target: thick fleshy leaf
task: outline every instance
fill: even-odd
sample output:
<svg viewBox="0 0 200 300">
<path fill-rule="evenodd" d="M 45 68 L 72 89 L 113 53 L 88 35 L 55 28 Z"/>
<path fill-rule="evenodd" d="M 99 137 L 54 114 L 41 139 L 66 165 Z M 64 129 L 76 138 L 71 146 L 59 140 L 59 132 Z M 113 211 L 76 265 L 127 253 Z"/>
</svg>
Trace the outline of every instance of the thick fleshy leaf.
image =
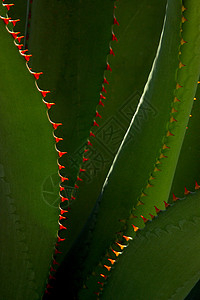
<svg viewBox="0 0 200 300">
<path fill-rule="evenodd" d="M 6 29 L 4 23 L 0 21 L 0 103 L 1 108 L 0 117 L 0 163 L 1 171 L 0 220 L 1 224 L 0 237 L 0 263 L 1 267 L 0 298 L 5 299 L 39 299 L 44 292 L 58 230 L 59 198 L 52 198 L 47 192 L 58 192 L 58 187 L 59 178 L 57 172 L 58 167 L 56 161 L 57 155 L 54 145 L 54 139 L 52 135 L 52 126 L 49 122 L 46 113 L 46 108 L 39 93 L 35 87 L 34 78 L 27 70 L 24 57 L 20 56 L 11 36 Z M 57 183 L 52 183 L 51 174 L 57 178 Z"/>
<path fill-rule="evenodd" d="M 181 147 L 193 102 L 200 70 L 199 59 L 200 55 L 198 43 L 200 42 L 198 25 L 199 19 L 194 4 L 186 2 L 187 14 L 182 12 L 185 10 L 181 1 L 174 2 L 170 0 L 167 7 L 166 19 L 161 41 L 155 61 L 137 111 L 127 134 L 126 139 L 132 134 L 134 138 L 127 146 L 122 145 L 115 163 L 105 183 L 96 226 L 93 232 L 93 241 L 85 264 L 88 271 L 93 263 L 101 260 L 101 256 L 106 254 L 109 248 L 117 239 L 114 233 L 122 231 L 127 236 L 131 237 L 138 228 L 143 228 L 145 219 L 150 219 L 150 214 L 155 215 L 159 209 L 164 209 L 167 202 Z M 152 106 L 157 108 L 158 114 L 154 117 L 151 112 L 147 112 L 148 119 L 143 117 L 147 102 L 150 102 Z M 140 123 L 140 131 L 135 130 Z M 188 19 L 187 23 L 184 18 Z"/>
<path fill-rule="evenodd" d="M 104 289 L 101 299 L 130 299 L 152 299 L 159 300 L 172 299 L 176 300 L 184 298 L 199 278 L 200 259 L 198 255 L 200 248 L 199 232 L 200 226 L 200 194 L 198 191 L 196 194 L 187 196 L 186 199 L 178 201 L 173 207 L 167 208 L 167 212 L 161 212 L 158 217 L 149 224 L 146 225 L 145 229 L 138 233 L 134 240 L 130 241 L 128 246 L 116 263 L 112 266 L 113 270 Z M 109 276 L 109 271 L 105 274 Z M 102 282 L 106 281 L 102 278 Z"/>
<path fill-rule="evenodd" d="M 43 1 L 35 0 L 32 6 L 32 12 L 29 45 L 27 46 L 33 55 L 30 65 L 34 71 L 43 71 L 45 75 L 40 77 L 38 84 L 40 88 L 48 87 L 52 93 L 46 96 L 47 101 L 56 102 L 56 107 L 50 111 L 50 118 L 56 122 L 60 122 L 64 125 L 58 128 L 56 135 L 63 138 L 56 147 L 61 151 L 68 153 L 60 159 L 60 163 L 66 167 L 59 172 L 69 178 L 68 186 L 73 188 L 82 158 L 82 153 L 88 137 L 90 128 L 92 124 L 95 114 L 95 110 L 99 100 L 104 71 L 106 66 L 106 56 L 109 50 L 109 43 L 111 39 L 111 27 L 113 23 L 113 10 L 114 2 L 111 0 L 86 1 L 68 0 L 67 1 L 47 0 Z"/>
</svg>

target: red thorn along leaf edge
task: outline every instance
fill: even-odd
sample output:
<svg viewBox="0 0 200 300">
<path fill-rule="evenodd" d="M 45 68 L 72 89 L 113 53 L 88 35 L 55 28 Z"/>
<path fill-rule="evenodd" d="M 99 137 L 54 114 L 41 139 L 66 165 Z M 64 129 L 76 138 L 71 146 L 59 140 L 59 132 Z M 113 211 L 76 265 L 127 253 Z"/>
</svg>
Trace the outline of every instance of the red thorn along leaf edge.
<svg viewBox="0 0 200 300">
<path fill-rule="evenodd" d="M 19 44 L 24 37 L 22 34 L 20 37 L 20 32 L 11 31 L 7 26 L 11 22 L 15 28 L 16 23 L 21 21 L 19 19 L 13 20 L 9 17 L 0 16 L 0 17 L 4 22 L 6 26 L 6 29 L 10 35 L 11 34 L 14 40 L 14 43 L 17 48 L 19 52 L 25 59 L 26 65 L 29 73 L 33 75 L 35 79 L 35 83 L 37 90 L 41 93 L 43 102 L 46 106 L 47 110 L 47 114 L 49 121 L 52 125 L 55 131 L 58 127 L 58 126 L 62 126 L 62 123 L 56 123 L 50 120 L 48 111 L 52 106 L 57 105 L 53 102 L 48 102 L 43 99 L 51 92 L 48 90 L 43 90 L 38 87 L 37 81 L 44 72 L 33 72 L 29 66 L 28 63 L 32 55 L 27 53 L 29 49 L 22 50 L 23 44 Z M 58 223 L 57 242 L 57 246 L 66 239 L 60 237 L 60 231 L 68 229 L 59 221 L 67 218 L 62 215 L 69 212 L 64 210 L 60 207 L 60 214 L 58 217 Z M 49 271 L 49 280 L 56 279 L 51 273 L 56 271 L 55 266 L 60 264 L 54 258 L 62 252 L 58 250 L 60 249 L 55 248 L 53 255 L 52 264 Z M 67 152 L 63 152 L 59 150 L 55 147 L 60 159 Z M 2 3 L 2 5 L 6 7 L 8 12 L 14 4 L 8 4 Z M 47 282 L 45 293 L 50 293 L 49 290 L 53 287 Z M 56 144 L 64 138 L 59 138 L 55 136 L 54 131 L 53 134 Z M 60 205 L 64 201 L 68 201 L 68 199 L 60 195 Z M 61 183 L 69 179 L 59 174 L 61 181 Z M 58 169 L 66 168 L 61 165 L 58 160 Z M 65 190 L 60 184 L 60 191 Z"/>
</svg>

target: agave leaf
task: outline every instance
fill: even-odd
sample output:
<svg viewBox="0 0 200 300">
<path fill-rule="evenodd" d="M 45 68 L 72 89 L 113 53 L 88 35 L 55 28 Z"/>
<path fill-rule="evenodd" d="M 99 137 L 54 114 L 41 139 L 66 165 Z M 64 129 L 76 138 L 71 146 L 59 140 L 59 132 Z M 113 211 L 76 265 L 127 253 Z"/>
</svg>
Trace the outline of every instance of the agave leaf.
<svg viewBox="0 0 200 300">
<path fill-rule="evenodd" d="M 29 15 L 29 8 L 31 5 L 31 0 L 16 0 L 18 1 L 14 1 L 14 7 L 11 7 L 11 8 L 8 13 L 12 20 L 17 20 L 15 27 L 15 30 L 20 32 L 21 33 L 24 37 L 27 30 L 28 25 L 27 23 L 31 15 Z M 25 39 L 24 42 L 25 44 Z M 18 21 L 19 20 L 21 21 Z"/>
<path fill-rule="evenodd" d="M 106 254 L 109 248 L 111 239 L 113 239 L 112 248 L 115 241 L 119 241 L 119 237 L 114 237 L 115 233 L 122 230 L 126 236 L 132 237 L 134 233 L 133 224 L 136 230 L 144 227 L 144 218 L 149 219 L 151 218 L 149 214 L 156 215 L 156 210 L 165 208 L 164 201 L 167 203 L 173 177 L 193 102 L 200 70 L 199 59 L 195 63 L 191 56 L 192 49 L 196 49 L 196 45 L 199 41 L 198 33 L 198 25 L 199 19 L 193 5 L 187 2 L 187 23 L 182 24 L 183 20 L 181 2 L 168 1 L 166 19 L 161 41 L 155 62 L 136 114 L 133 118 L 129 131 L 126 136 L 126 140 L 133 133 L 134 139 L 126 147 L 122 144 L 119 154 L 105 184 L 96 226 L 93 235 L 92 245 L 88 252 L 88 258 L 86 261 L 86 270 L 89 270 L 91 265 L 97 260 L 101 261 L 101 255 Z M 148 113 L 148 123 L 144 117 L 140 122 L 147 101 L 149 101 L 153 107 L 157 107 L 158 113 L 154 119 L 150 112 Z M 141 124 L 140 132 L 135 131 L 135 125 Z M 199 57 L 199 52 L 195 50 L 195 57 Z M 174 109 L 177 110 L 176 121 L 174 115 Z M 183 67 L 180 61 L 184 63 L 188 67 Z M 182 38 L 189 42 L 187 44 L 183 42 Z M 166 62 L 166 57 L 171 58 Z M 176 135 L 171 137 L 171 132 Z M 132 206 L 135 210 L 131 211 Z"/>
<path fill-rule="evenodd" d="M 200 167 L 200 155 L 199 138 L 197 133 L 199 129 L 199 125 L 200 95 L 200 89 L 199 84 L 197 90 L 195 97 L 195 99 L 191 113 L 191 117 L 190 117 L 185 136 L 182 148 L 180 154 L 171 190 L 170 197 L 170 201 L 173 200 L 173 193 L 174 195 L 174 199 L 184 197 L 184 193 L 186 193 L 189 191 L 194 191 L 199 188 L 200 178 L 199 176 L 200 172 L 199 165 Z"/>
<path fill-rule="evenodd" d="M 30 75 L 26 67 L 24 57 L 20 56 L 12 39 L 6 30 L 2 20 L 0 26 L 0 98 L 1 102 L 0 131 L 0 164 L 4 171 L 3 187 L 8 184 L 9 192 L 1 192 L 1 207 L 5 207 L 1 210 L 1 231 L 0 235 L 1 245 L 0 254 L 1 274 L 1 299 L 14 299 L 15 295 L 19 295 L 18 299 L 22 299 L 26 294 L 26 299 L 37 299 L 41 297 L 44 291 L 58 230 L 59 198 L 53 194 L 55 188 L 58 196 L 59 178 L 57 173 L 56 154 L 52 132 L 52 127 L 46 115 L 46 108 L 42 101 L 40 93 L 35 89 L 34 77 Z M 48 191 L 52 190 L 53 198 L 46 194 L 46 186 Z M 51 175 L 55 176 L 57 182 L 52 185 Z"/>
<path fill-rule="evenodd" d="M 199 250 L 200 206 L 199 202 L 200 194 L 198 191 L 197 193 L 186 197 L 186 199 L 178 201 L 173 207 L 168 208 L 166 212 L 160 213 L 158 217 L 146 225 L 145 229 L 140 231 L 135 238 L 135 239 L 129 242 L 129 246 L 125 249 L 123 254 L 113 267 L 113 270 L 108 283 L 105 287 L 101 299 L 115 299 L 119 298 L 128 299 L 184 299 L 184 298 L 199 278 L 200 261 L 198 256 Z"/>
<path fill-rule="evenodd" d="M 66 168 L 61 170 L 62 175 L 69 177 L 69 186 L 73 187 L 80 164 L 82 160 L 82 153 L 84 149 L 92 122 L 95 115 L 95 109 L 99 100 L 104 70 L 106 66 L 106 55 L 111 37 L 111 28 L 113 21 L 113 1 L 96 1 L 91 3 L 91 1 L 59 1 L 53 0 L 37 1 L 33 2 L 32 12 L 30 38 L 28 47 L 33 55 L 30 65 L 35 70 L 44 72 L 46 76 L 41 76 L 38 82 L 40 87 L 48 86 L 51 92 L 50 97 L 52 101 L 56 103 L 56 108 L 50 111 L 50 118 L 58 122 L 62 122 L 63 126 L 57 129 L 56 135 L 64 139 L 58 143 L 58 150 L 69 152 L 59 160 Z"/>
<path fill-rule="evenodd" d="M 115 23 L 119 22 L 119 25 L 114 24 L 113 30 L 119 42 L 114 41 L 109 45 L 116 55 L 109 55 L 108 60 L 112 68 L 112 72 L 106 71 L 104 74 L 109 84 L 104 83 L 105 91 L 101 93 L 107 99 L 101 99 L 105 106 L 98 105 L 97 110 L 100 114 L 102 118 L 96 116 L 95 120 L 100 126 L 95 131 L 95 126 L 91 126 L 91 132 L 94 132 L 96 137 L 89 137 L 93 145 L 85 156 L 90 159 L 84 162 L 81 167 L 87 171 L 79 175 L 83 182 L 77 181 L 79 188 L 76 196 L 76 200 L 71 204 L 72 209 L 69 214 L 69 220 L 63 222 L 68 228 L 65 242 L 62 243 L 60 248 L 63 253 L 68 252 L 81 230 L 97 199 L 110 166 L 130 121 L 132 114 L 135 110 L 148 75 L 156 50 L 164 16 L 165 5 L 166 1 L 155 1 L 149 5 L 146 0 L 142 2 L 134 1 L 125 1 L 121 2 L 116 2 L 116 8 L 114 14 Z M 83 235 L 69 252 L 66 258 L 66 265 L 60 267 L 57 284 L 61 286 L 68 283 L 68 292 L 72 287 L 73 278 L 72 273 L 79 267 L 87 250 L 87 243 Z M 56 295 L 60 289 L 55 289 Z M 145 46 L 151 43 L 151 47 Z M 139 72 L 142 67 L 143 72 Z M 75 284 L 79 283 L 77 279 Z M 89 191 L 90 197 L 87 196 Z M 142 22 L 143 26 L 139 26 Z M 126 47 L 128 43 L 130 47 Z M 124 72 L 124 76 L 120 75 Z"/>
<path fill-rule="evenodd" d="M 76 238 L 78 233 L 90 214 L 101 191 L 103 184 L 113 160 L 115 156 L 137 106 L 140 97 L 148 76 L 157 47 L 164 17 L 165 1 L 155 1 L 150 5 L 145 1 L 130 1 L 116 2 L 115 18 L 120 25 L 113 28 L 115 36 L 118 38 L 118 42 L 113 41 L 111 46 L 115 54 L 108 57 L 108 61 L 112 68 L 112 72 L 106 70 L 105 75 L 110 85 L 105 85 L 107 92 L 103 95 L 107 98 L 103 100 L 104 106 L 98 104 L 97 109 L 102 118 L 97 117 L 95 119 L 99 126 L 92 126 L 90 132 L 94 133 L 95 137 L 89 137 L 92 145 L 87 147 L 88 150 L 83 157 L 88 161 L 84 161 L 80 168 L 87 171 L 78 173 L 78 177 L 83 181 L 77 180 L 78 189 L 76 199 L 72 205 L 72 209 L 69 220 L 69 234 L 66 243 L 70 247 L 72 241 Z M 156 112 L 153 107 L 149 104 L 148 110 L 154 115 Z M 145 46 L 150 43 L 152 43 L 151 49 Z M 132 138 L 132 134 L 126 142 L 128 143 Z M 74 220 L 79 220 L 77 225 Z M 143 26 L 139 26 L 142 22 Z M 88 190 L 90 194 L 88 198 Z M 83 209 L 87 206 L 87 210 Z M 140 71 L 141 67 L 143 71 Z"/>
</svg>

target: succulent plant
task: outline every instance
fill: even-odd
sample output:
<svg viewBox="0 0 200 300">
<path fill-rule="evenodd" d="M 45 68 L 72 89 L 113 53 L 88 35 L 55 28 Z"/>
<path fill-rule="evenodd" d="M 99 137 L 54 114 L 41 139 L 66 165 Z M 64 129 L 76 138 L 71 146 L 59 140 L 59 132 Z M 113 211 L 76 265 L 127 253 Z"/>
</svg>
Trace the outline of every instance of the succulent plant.
<svg viewBox="0 0 200 300">
<path fill-rule="evenodd" d="M 138 300 L 199 299 L 200 262 L 199 257 L 200 243 L 199 230 L 200 224 L 199 181 L 200 156 L 198 130 L 200 126 L 198 117 L 200 93 L 198 86 L 200 71 L 200 2 L 196 0 L 160 0 L 146 1 L 126 0 L 112 1 L 40 0 L 17 1 L 13 3 L 2 0 L 0 10 L 0 99 L 1 107 L 0 130 L 0 199 L 1 203 L 0 224 L 0 259 L 1 271 L 0 298 L 8 300 L 62 299 L 64 292 L 66 299 L 101 299 L 105 300 L 130 299 Z"/>
</svg>

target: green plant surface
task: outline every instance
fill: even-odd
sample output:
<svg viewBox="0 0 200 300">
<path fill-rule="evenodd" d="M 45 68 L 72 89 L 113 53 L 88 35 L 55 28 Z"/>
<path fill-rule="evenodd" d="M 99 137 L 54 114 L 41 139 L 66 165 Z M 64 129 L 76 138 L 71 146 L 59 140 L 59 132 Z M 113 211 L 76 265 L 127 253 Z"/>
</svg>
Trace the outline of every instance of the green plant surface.
<svg viewBox="0 0 200 300">
<path fill-rule="evenodd" d="M 29 44 L 28 47 L 33 56 L 30 62 L 30 66 L 35 70 L 44 72 L 45 76 L 41 76 L 37 83 L 41 89 L 47 87 L 51 92 L 46 99 L 57 104 L 49 113 L 52 120 L 64 124 L 57 129 L 56 135 L 64 139 L 57 144 L 58 149 L 68 153 L 60 159 L 60 163 L 66 167 L 60 171 L 65 177 L 69 177 L 68 185 L 73 187 L 82 158 L 82 154 L 88 138 L 90 128 L 93 122 L 96 107 L 99 101 L 103 78 L 103 73 L 106 66 L 106 55 L 109 50 L 108 46 L 111 39 L 111 27 L 113 23 L 113 10 L 114 2 L 111 0 L 107 1 L 74 1 L 68 0 L 63 2 L 54 0 L 48 1 L 33 1 Z"/>
<path fill-rule="evenodd" d="M 0 49 L 5 49 L 0 56 L 0 99 L 1 105 L 0 128 L 0 163 L 4 170 L 4 180 L 9 186 L 9 196 L 5 193 L 1 193 L 1 205 L 4 209 L 1 212 L 1 234 L 0 238 L 3 249 L 1 247 L 0 265 L 3 266 L 3 273 L 1 278 L 8 278 L 10 279 L 1 281 L 1 298 L 9 300 L 14 299 L 17 285 L 20 289 L 20 296 L 18 290 L 18 299 L 24 299 L 22 294 L 26 295 L 26 299 L 36 299 L 40 298 L 44 291 L 57 236 L 58 227 L 59 201 L 59 196 L 57 203 L 57 209 L 46 203 L 44 197 L 44 185 L 48 185 L 50 190 L 52 187 L 49 178 L 52 174 L 56 175 L 59 181 L 57 162 L 56 164 L 57 155 L 54 145 L 54 139 L 52 135 L 53 128 L 49 122 L 46 113 L 46 107 L 42 101 L 41 95 L 35 87 L 34 78 L 27 70 L 24 57 L 21 57 L 14 44 L 12 36 L 8 33 L 2 20 L 0 23 Z M 32 278 L 31 272 L 28 276 L 30 268 L 36 277 Z M 33 280 L 33 286 L 29 290 L 30 282 Z M 57 184 L 57 195 L 59 190 L 58 182 Z M 9 205 L 14 207 L 14 210 L 9 208 Z M 4 215 L 5 209 L 8 209 Z M 19 255 L 19 261 L 16 259 Z"/>
<path fill-rule="evenodd" d="M 199 170 L 198 123 L 199 102 L 192 99 L 199 98 L 198 82 L 200 71 L 200 2 L 196 0 L 168 0 L 164 19 L 165 0 L 141 1 L 130 0 L 116 1 L 81 1 L 35 0 L 31 8 L 32 17 L 28 52 L 20 56 L 16 47 L 20 48 L 21 38 L 12 41 L 13 30 L 23 27 L 26 2 L 17 2 L 18 7 L 15 12 L 13 3 L 7 13 L 5 0 L 0 8 L 0 62 L 0 101 L 1 105 L 0 128 L 0 186 L 1 218 L 0 239 L 1 243 L 0 258 L 1 271 L 0 298 L 8 300 L 34 299 L 53 300 L 62 299 L 64 289 L 68 299 L 169 299 L 180 300 L 191 295 L 196 296 L 199 287 L 193 287 L 199 279 L 199 202 L 200 190 Z M 19 10 L 20 23 L 12 20 Z M 158 45 L 163 19 L 164 25 Z M 8 23 L 7 33 L 4 23 Z M 3 17 L 11 16 L 10 20 Z"/>
<path fill-rule="evenodd" d="M 106 99 L 101 99 L 104 106 L 98 105 L 96 111 L 98 111 L 102 118 L 96 117 L 95 119 L 99 126 L 92 126 L 90 131 L 94 133 L 96 137 L 89 137 L 92 146 L 86 148 L 90 150 L 84 156 L 90 160 L 83 162 L 81 168 L 87 171 L 79 173 L 79 176 L 84 182 L 76 181 L 79 188 L 75 196 L 76 198 L 71 204 L 71 209 L 68 215 L 69 219 L 62 222 L 68 229 L 66 233 L 65 240 L 60 247 L 61 251 L 66 254 L 70 250 L 65 260 L 67 265 L 61 266 L 59 270 L 65 269 L 74 271 L 80 268 L 80 264 L 87 251 L 87 241 L 83 238 L 76 243 L 71 247 L 72 243 L 75 241 L 94 205 L 101 191 L 103 182 L 122 139 L 137 105 L 150 70 L 157 47 L 164 17 L 166 1 L 156 1 L 148 6 L 146 1 L 141 2 L 133 1 L 124 1 L 115 3 L 114 19 L 120 24 L 113 24 L 113 31 L 118 41 L 112 41 L 109 46 L 114 50 L 115 56 L 111 54 L 106 58 L 112 69 L 112 73 L 108 70 L 104 72 L 104 76 L 108 80 L 109 84 L 103 84 L 107 91 L 102 93 Z M 72 286 L 71 282 L 73 280 L 72 271 L 70 271 L 68 275 L 61 273 L 56 283 L 61 286 L 63 281 L 68 282 L 69 288 Z M 144 45 L 151 43 L 151 48 Z M 88 191 L 90 191 L 90 197 L 88 197 Z M 59 255 L 58 260 L 63 258 Z M 143 72 L 140 71 L 142 65 Z M 125 76 L 120 76 L 123 72 Z M 144 25 L 140 26 L 141 22 Z"/>
<path fill-rule="evenodd" d="M 200 172 L 199 168 L 200 164 L 199 157 L 200 151 L 198 134 L 196 134 L 199 129 L 199 125 L 200 95 L 200 89 L 199 84 L 197 90 L 195 97 L 195 99 L 191 113 L 191 117 L 190 117 L 185 136 L 183 144 L 181 150 L 172 186 L 171 188 L 170 199 L 172 201 L 174 193 L 174 197 L 181 198 L 185 196 L 183 195 L 189 191 L 195 191 L 195 187 L 197 189 L 200 182 L 199 172 Z"/>
<path fill-rule="evenodd" d="M 167 13 L 161 42 L 158 51 L 156 59 L 137 112 L 134 117 L 129 131 L 127 135 L 134 134 L 134 142 L 130 141 L 128 147 L 122 147 L 116 161 L 113 169 L 105 184 L 96 226 L 93 233 L 93 241 L 91 247 L 88 252 L 88 258 L 85 263 L 86 270 L 90 270 L 90 266 L 94 264 L 97 260 L 101 262 L 101 257 L 109 247 L 111 239 L 118 241 L 114 234 L 122 230 L 126 236 L 132 236 L 134 233 L 132 224 L 140 228 L 144 228 L 144 222 L 140 215 L 148 219 L 152 219 L 148 214 L 156 215 L 155 205 L 158 209 L 165 209 L 164 201 L 167 202 L 178 158 L 192 106 L 197 84 L 199 73 L 199 56 L 193 55 L 197 60 L 192 58 L 192 52 L 199 41 L 198 33 L 198 16 L 192 4 L 186 3 L 187 11 L 187 15 L 184 14 L 188 21 L 182 24 L 183 19 L 181 2 L 168 1 Z M 142 120 L 140 132 L 134 132 L 134 125 L 137 124 L 137 118 L 141 118 L 141 111 L 144 109 L 145 101 L 150 101 L 151 105 L 158 108 L 158 114 L 154 120 L 149 113 L 148 122 L 144 119 Z M 182 38 L 189 43 L 180 46 Z M 179 66 L 182 59 L 186 67 Z M 159 104 L 161 100 L 159 94 L 162 95 L 162 106 Z M 172 110 L 176 108 L 177 112 L 175 116 Z M 166 57 L 170 57 L 170 60 L 166 61 Z M 171 131 L 174 136 L 168 135 Z M 114 251 L 119 248 L 115 245 Z M 192 35 L 188 36 L 190 31 L 192 31 Z M 121 222 L 118 220 L 124 220 L 125 224 Z M 177 86 L 178 82 L 182 87 Z M 163 69 L 167 72 L 163 74 Z M 161 75 L 163 79 L 160 81 Z M 172 118 L 176 118 L 176 122 Z M 179 51 L 181 51 L 181 57 Z"/>
<path fill-rule="evenodd" d="M 125 250 L 114 266 L 108 283 L 105 287 L 101 299 L 156 299 L 160 300 L 171 299 L 183 299 L 198 280 L 200 273 L 199 247 L 200 209 L 199 199 L 200 193 L 187 196 L 185 200 L 178 201 L 173 207 L 167 208 L 167 212 L 161 212 L 158 217 L 146 225 L 145 230 L 141 230 L 133 240 L 129 242 L 129 246 Z"/>
<path fill-rule="evenodd" d="M 154 57 L 158 42 L 164 16 L 165 1 L 155 1 L 155 3 L 148 6 L 146 1 L 138 3 L 137 1 L 126 1 L 122 2 L 116 2 L 115 17 L 120 26 L 113 26 L 113 31 L 119 41 L 112 41 L 111 46 L 116 56 L 109 55 L 107 59 L 112 68 L 112 72 L 107 71 L 103 74 L 108 80 L 109 84 L 105 85 L 107 93 L 103 92 L 106 99 L 102 100 L 104 106 L 98 105 L 96 110 L 103 118 L 96 117 L 95 119 L 99 126 L 92 126 L 90 131 L 94 133 L 96 137 L 89 137 L 92 145 L 87 147 L 88 151 L 84 155 L 87 160 L 82 163 L 81 168 L 87 170 L 84 172 L 80 172 L 79 176 L 83 181 L 78 180 L 76 183 L 79 187 L 75 201 L 72 204 L 72 209 L 66 222 L 68 226 L 68 232 L 65 243 L 65 247 L 69 249 L 72 243 L 76 238 L 91 212 L 101 191 L 103 183 L 129 124 L 131 117 L 135 110 L 138 103 L 141 92 L 144 86 Z M 152 42 L 153 46 L 150 51 L 145 45 Z M 142 64 L 144 72 L 139 72 Z M 90 191 L 90 197 L 88 197 L 88 191 Z M 143 27 L 139 25 L 143 22 Z M 137 43 L 139 37 L 141 41 Z M 124 73 L 124 78 L 120 75 Z"/>
<path fill-rule="evenodd" d="M 27 13 L 28 15 L 27 9 L 27 5 L 29 6 L 31 1 L 29 0 L 19 0 L 14 2 L 14 7 L 11 7 L 11 8 L 8 12 L 9 17 L 13 20 L 21 20 L 16 22 L 15 30 L 20 32 L 20 34 L 24 36 L 26 31 L 27 24 L 26 23 L 28 17 Z"/>
</svg>

